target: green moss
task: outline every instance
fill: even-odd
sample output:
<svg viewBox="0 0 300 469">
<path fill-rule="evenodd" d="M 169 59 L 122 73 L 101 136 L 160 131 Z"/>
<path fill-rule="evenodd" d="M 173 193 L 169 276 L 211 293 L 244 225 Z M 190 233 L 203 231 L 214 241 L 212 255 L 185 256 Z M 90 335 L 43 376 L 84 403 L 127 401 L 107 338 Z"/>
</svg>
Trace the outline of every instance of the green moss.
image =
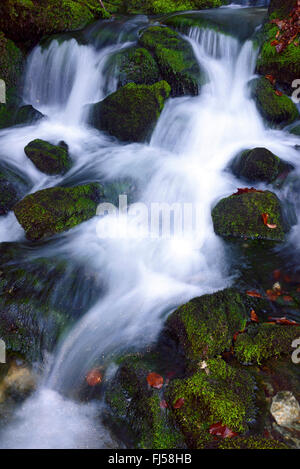
<svg viewBox="0 0 300 469">
<path fill-rule="evenodd" d="M 161 81 L 152 85 L 137 85 L 133 83 L 128 84 L 106 98 L 101 102 L 92 106 L 92 113 L 91 122 L 100 129 L 108 131 L 112 135 L 124 141 L 134 141 L 139 142 L 144 141 L 150 138 L 164 105 L 165 100 L 167 99 L 170 93 L 170 87 L 166 81 Z"/>
<path fill-rule="evenodd" d="M 14 207 L 15 214 L 19 222 L 25 230 L 27 238 L 31 240 L 37 240 L 70 229 L 96 215 L 97 206 L 103 196 L 103 192 L 102 187 L 98 184 L 94 183 L 70 188 L 65 188 L 59 187 L 42 190 L 27 196 Z"/>
<path fill-rule="evenodd" d="M 246 371 L 233 368 L 220 359 L 209 359 L 205 370 L 198 371 L 189 378 L 171 381 L 167 393 L 171 407 L 180 398 L 184 398 L 184 405 L 179 409 L 173 409 L 174 416 L 180 428 L 185 435 L 191 446 L 200 448 L 207 446 L 212 439 L 209 433 L 209 426 L 219 421 L 234 431 L 242 433 L 248 430 L 248 426 L 255 414 L 254 402 L 254 381 Z"/>
<path fill-rule="evenodd" d="M 285 162 L 268 150 L 264 148 L 255 148 L 255 149 L 243 151 L 242 153 L 235 158 L 231 166 L 233 173 L 237 176 L 252 182 L 261 181 L 269 183 L 274 181 L 282 172 L 289 171 L 294 168 Z"/>
<path fill-rule="evenodd" d="M 243 363 L 252 363 L 261 364 L 263 361 L 273 357 L 277 358 L 282 355 L 292 354 L 293 349 L 292 349 L 291 345 L 294 340 L 299 337 L 299 331 L 297 327 L 291 326 L 284 326 L 269 324 L 262 324 L 255 327 L 250 328 L 247 332 L 238 336 L 234 347 L 235 354 L 239 361 Z"/>
<path fill-rule="evenodd" d="M 281 205 L 279 200 L 275 194 L 269 191 L 263 191 L 265 192 L 246 193 L 239 195 L 232 195 L 221 200 L 212 211 L 212 216 L 215 233 L 223 237 L 255 239 L 279 242 L 284 240 L 285 234 L 289 228 L 286 221 L 283 218 Z M 268 228 L 263 222 L 262 216 L 263 212 L 269 214 L 268 223 L 278 225 L 275 229 Z"/>
<path fill-rule="evenodd" d="M 131 82 L 138 84 L 142 84 L 151 85 L 159 81 L 160 77 L 158 66 L 150 53 L 146 49 L 140 48 L 135 48 L 120 54 L 117 60 L 119 71 L 119 86 L 123 86 Z"/>
<path fill-rule="evenodd" d="M 6 84 L 7 89 L 15 87 L 19 84 L 20 79 L 23 69 L 24 63 L 24 59 L 23 54 L 19 48 L 10 40 L 6 38 L 4 34 L 0 30 L 0 79 L 4 80 Z"/>
<path fill-rule="evenodd" d="M 176 338 L 184 351 L 186 358 L 193 361 L 197 361 L 220 354 L 224 351 L 230 349 L 235 332 L 244 329 L 248 315 L 241 296 L 238 292 L 232 289 L 227 289 L 210 295 L 206 295 L 192 300 L 175 311 L 168 319 L 166 325 L 172 336 Z"/>
<path fill-rule="evenodd" d="M 141 36 L 139 41 L 141 45 L 152 52 L 156 59 L 162 76 L 171 86 L 172 92 L 172 96 L 178 96 L 186 94 L 198 95 L 198 87 L 205 83 L 206 79 L 203 73 L 200 71 L 199 66 L 194 56 L 191 46 L 179 36 L 179 34 L 167 27 L 154 26 L 147 29 Z"/>
<path fill-rule="evenodd" d="M 133 438 L 135 447 L 146 449 L 168 449 L 184 447 L 183 439 L 169 416 L 168 411 L 160 408 L 160 400 L 159 391 L 148 387 L 147 380 L 147 375 L 153 370 L 147 361 L 145 361 L 141 355 L 135 355 L 123 358 L 120 367 L 115 376 L 110 384 L 106 394 L 106 400 L 112 411 L 113 419 L 120 427 L 127 428 Z"/>
<path fill-rule="evenodd" d="M 290 98 L 285 95 L 279 96 L 276 95 L 275 90 L 271 83 L 266 78 L 262 77 L 252 81 L 251 86 L 252 96 L 256 102 L 258 108 L 264 118 L 272 125 L 287 125 L 299 118 L 299 113 L 296 106 Z"/>
<path fill-rule="evenodd" d="M 288 449 L 288 447 L 283 443 L 279 441 L 267 439 L 266 438 L 256 437 L 251 436 L 249 437 L 238 437 L 230 439 L 225 439 L 219 442 L 218 449 L 223 450 L 229 449 L 232 450 L 246 449 L 253 450 L 261 450 Z"/>
<path fill-rule="evenodd" d="M 70 169 L 72 165 L 72 161 L 70 157 L 67 149 L 63 146 L 56 146 L 42 140 L 36 139 L 28 144 L 24 149 L 25 153 L 28 157 L 41 172 L 51 175 L 62 174 L 66 173 Z"/>
</svg>

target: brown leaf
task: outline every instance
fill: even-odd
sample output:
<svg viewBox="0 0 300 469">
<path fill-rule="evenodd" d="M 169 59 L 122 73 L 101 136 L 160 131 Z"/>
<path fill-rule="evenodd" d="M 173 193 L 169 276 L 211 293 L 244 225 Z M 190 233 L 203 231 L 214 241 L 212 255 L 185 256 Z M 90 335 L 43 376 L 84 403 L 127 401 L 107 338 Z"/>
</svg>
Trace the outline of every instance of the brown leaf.
<svg viewBox="0 0 300 469">
<path fill-rule="evenodd" d="M 147 381 L 149 385 L 150 386 L 156 389 L 161 389 L 164 381 L 162 376 L 154 372 L 150 373 L 149 373 L 147 377 Z"/>
<path fill-rule="evenodd" d="M 262 296 L 261 294 L 256 291 L 247 291 L 246 294 L 251 297 L 261 298 Z"/>
<path fill-rule="evenodd" d="M 225 438 L 232 438 L 238 436 L 238 434 L 230 429 L 225 425 L 222 424 L 222 422 L 217 422 L 219 423 L 214 424 L 209 427 L 209 432 L 211 435 L 218 436 L 224 439 Z"/>
<path fill-rule="evenodd" d="M 92 387 L 97 385 L 97 384 L 101 383 L 102 379 L 102 374 L 99 369 L 92 369 L 91 372 L 90 370 L 86 376 L 86 381 L 88 385 Z"/>
<path fill-rule="evenodd" d="M 253 309 L 250 314 L 251 320 L 252 322 L 259 323 L 259 319 L 255 311 Z"/>
<path fill-rule="evenodd" d="M 180 409 L 184 404 L 184 398 L 180 398 L 173 404 L 173 408 L 176 409 Z"/>
</svg>

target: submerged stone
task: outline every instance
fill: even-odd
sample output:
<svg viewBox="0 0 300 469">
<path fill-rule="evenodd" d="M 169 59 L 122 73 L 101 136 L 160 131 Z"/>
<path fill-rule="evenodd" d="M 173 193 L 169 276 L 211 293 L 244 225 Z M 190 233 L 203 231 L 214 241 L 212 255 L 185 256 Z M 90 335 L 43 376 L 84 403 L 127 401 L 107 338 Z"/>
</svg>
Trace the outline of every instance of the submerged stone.
<svg viewBox="0 0 300 469">
<path fill-rule="evenodd" d="M 45 141 L 37 139 L 27 145 L 24 150 L 26 155 L 41 172 L 51 175 L 64 174 L 71 168 L 72 162 L 71 158 L 69 156 L 68 149 L 61 145 L 53 145 Z"/>
<path fill-rule="evenodd" d="M 172 96 L 191 95 L 197 95 L 199 91 L 199 87 L 207 81 L 195 58 L 191 45 L 184 40 L 178 33 L 167 27 L 158 26 L 154 26 L 147 29 L 141 36 L 139 41 L 142 46 L 151 51 L 154 55 L 158 64 L 162 77 L 170 84 Z"/>
<path fill-rule="evenodd" d="M 251 92 L 259 110 L 264 118 L 272 125 L 279 125 L 281 126 L 289 124 L 299 118 L 299 113 L 296 106 L 292 100 L 286 95 L 279 96 L 274 92 L 276 91 L 270 82 L 265 77 L 260 77 L 260 78 L 252 80 L 251 85 Z"/>
<path fill-rule="evenodd" d="M 278 242 L 284 241 L 285 234 L 290 228 L 288 224 L 284 219 L 281 204 L 277 196 L 273 193 L 269 191 L 258 191 L 229 196 L 219 201 L 212 212 L 212 216 L 215 233 L 226 238 L 242 238 L 264 240 Z M 263 213 L 268 215 L 268 223 L 275 226 L 272 229 L 265 225 L 262 217 Z"/>
<path fill-rule="evenodd" d="M 42 190 L 27 196 L 17 204 L 14 208 L 15 215 L 25 231 L 28 239 L 34 241 L 68 230 L 96 215 L 97 206 L 103 196 L 103 191 L 102 186 L 97 183 L 92 183 L 84 185 L 68 188 L 58 187 Z"/>
<path fill-rule="evenodd" d="M 170 87 L 166 81 L 161 81 L 151 85 L 137 85 L 133 83 L 128 84 L 109 96 L 99 103 L 92 105 L 91 116 L 90 121 L 99 129 L 108 131 L 112 135 L 123 141 L 142 142 L 150 138 L 164 105 L 165 101 L 169 96 L 170 92 Z"/>
<path fill-rule="evenodd" d="M 292 171 L 293 166 L 281 160 L 281 159 L 265 148 L 256 148 L 244 151 L 236 157 L 231 165 L 232 172 L 237 176 L 252 182 L 261 181 L 270 183 L 276 180 L 281 173 Z"/>
<path fill-rule="evenodd" d="M 167 330 L 178 342 L 184 351 L 186 358 L 193 361 L 197 361 L 220 354 L 231 347 L 234 334 L 238 331 L 244 329 L 248 317 L 247 310 L 244 304 L 244 299 L 235 289 L 228 289 L 209 295 L 205 295 L 194 299 L 177 309 L 168 319 L 166 325 Z"/>
</svg>

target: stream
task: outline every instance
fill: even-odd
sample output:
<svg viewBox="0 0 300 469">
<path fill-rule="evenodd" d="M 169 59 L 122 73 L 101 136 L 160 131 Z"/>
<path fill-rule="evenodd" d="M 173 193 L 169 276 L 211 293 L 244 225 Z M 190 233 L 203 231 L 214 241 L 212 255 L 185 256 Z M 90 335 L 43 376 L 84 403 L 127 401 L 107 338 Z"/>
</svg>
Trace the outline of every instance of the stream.
<svg viewBox="0 0 300 469">
<path fill-rule="evenodd" d="M 100 22 L 88 27 L 79 37 L 70 33 L 37 46 L 28 58 L 23 90 L 24 104 L 31 104 L 47 117 L 35 124 L 0 130 L 0 161 L 8 159 L 30 182 L 32 192 L 57 185 L 70 186 L 91 181 L 110 181 L 132 178 L 139 189 L 137 202 L 150 208 L 153 203 L 187 205 L 197 208 L 197 226 L 188 226 L 184 233 L 169 237 L 155 237 L 137 211 L 128 215 L 96 217 L 51 240 L 29 248 L 23 231 L 12 212 L 0 218 L 0 243 L 14 243 L 26 251 L 27 260 L 56 256 L 66 258 L 70 263 L 79 262 L 92 268 L 104 285 L 102 292 L 85 313 L 68 328 L 46 363 L 37 391 L 20 405 L 0 433 L 0 448 L 121 448 L 126 446 L 101 422 L 106 403 L 98 400 L 82 403 L 76 397 L 76 389 L 100 356 L 106 365 L 108 378 L 116 371 L 113 357 L 132 348 L 141 349 L 156 340 L 169 313 L 191 298 L 220 290 L 233 284 L 237 273 L 223 240 L 215 235 L 211 218 L 211 209 L 219 199 L 236 191 L 241 184 L 226 168 L 235 155 L 245 148 L 265 147 L 300 170 L 299 155 L 295 146 L 299 140 L 288 132 L 267 128 L 251 98 L 247 84 L 254 77 L 257 52 L 251 39 L 267 13 L 265 8 L 243 8 L 232 5 L 223 9 L 230 22 L 230 15 L 237 15 L 241 24 L 256 15 L 247 38 L 194 27 L 183 36 L 192 46 L 196 59 L 207 74 L 208 80 L 197 97 L 186 96 L 168 99 L 149 144 L 123 144 L 88 125 L 89 104 L 97 102 L 117 89 L 118 81 L 113 59 L 115 54 L 135 45 L 139 31 L 149 25 L 149 18 L 142 16 L 111 22 Z M 36 137 L 56 144 L 62 141 L 67 143 L 73 162 L 71 170 L 64 176 L 51 177 L 41 173 L 24 154 L 24 147 Z M 300 251 L 299 233 L 300 225 L 295 225 L 284 247 L 287 253 Z M 80 297 L 86 294 L 79 284 L 76 295 Z M 277 194 L 282 198 L 291 196 L 287 190 Z M 220 11 L 209 11 L 217 22 Z M 269 2 L 253 2 L 259 7 Z M 266 185 L 262 183 L 257 186 L 264 189 Z"/>
</svg>

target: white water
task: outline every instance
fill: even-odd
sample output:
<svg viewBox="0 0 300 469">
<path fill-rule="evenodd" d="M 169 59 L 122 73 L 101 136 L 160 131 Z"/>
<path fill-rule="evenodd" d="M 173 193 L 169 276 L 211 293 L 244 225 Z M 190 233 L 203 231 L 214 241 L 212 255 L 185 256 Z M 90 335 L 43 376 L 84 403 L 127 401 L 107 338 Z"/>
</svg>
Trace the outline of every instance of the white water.
<svg viewBox="0 0 300 469">
<path fill-rule="evenodd" d="M 56 184 L 60 180 L 43 176 L 27 161 L 22 149 L 26 143 L 37 137 L 56 142 L 63 140 L 68 143 L 75 164 L 68 176 L 84 174 L 87 170 L 96 178 L 101 175 L 110 178 L 132 176 L 140 182 L 143 189 L 140 200 L 148 205 L 154 202 L 181 203 L 193 203 L 200 207 L 200 225 L 196 234 L 192 229 L 184 238 L 166 239 L 98 239 L 96 226 L 100 223 L 112 230 L 116 222 L 111 216 L 100 221 L 96 218 L 75 228 L 65 236 L 65 246 L 57 247 L 72 258 L 83 258 L 97 269 L 107 285 L 107 294 L 75 326 L 58 347 L 51 370 L 45 376 L 39 389 L 19 410 L 14 421 L 3 434 L 0 443 L 1 448 L 20 448 L 104 447 L 116 446 L 100 423 L 101 407 L 93 404 L 90 408 L 61 396 L 70 395 L 96 360 L 132 346 L 138 347 L 151 343 L 159 332 L 168 313 L 177 306 L 193 297 L 224 288 L 232 282 L 229 260 L 225 258 L 224 244 L 214 233 L 210 214 L 212 206 L 221 197 L 235 191 L 240 184 L 234 177 L 224 171 L 232 157 L 243 148 L 266 146 L 284 159 L 297 163 L 297 152 L 292 148 L 297 139 L 279 132 L 266 129 L 253 103 L 248 96 L 247 83 L 254 73 L 256 55 L 250 41 L 242 45 L 236 40 L 212 31 L 192 29 L 188 38 L 199 62 L 205 69 L 209 79 L 200 96 L 171 99 L 167 103 L 152 137 L 150 145 L 121 145 L 104 135 L 84 125 L 84 105 L 106 95 L 107 77 L 104 72 L 106 59 L 114 47 L 97 52 L 90 46 L 78 46 L 73 41 L 59 45 L 55 42 L 45 54 L 36 49 L 30 60 L 26 84 L 26 99 L 48 115 L 48 119 L 34 126 L 4 131 L 2 137 L 3 157 L 10 157 L 31 177 L 35 189 Z M 129 223 L 131 233 L 140 229 L 138 217 L 131 217 Z M 14 224 L 10 236 L 18 239 L 20 235 L 19 227 Z M 14 223 L 10 215 L 6 223 Z M 42 82 L 48 76 L 52 76 L 50 81 Z"/>
</svg>

